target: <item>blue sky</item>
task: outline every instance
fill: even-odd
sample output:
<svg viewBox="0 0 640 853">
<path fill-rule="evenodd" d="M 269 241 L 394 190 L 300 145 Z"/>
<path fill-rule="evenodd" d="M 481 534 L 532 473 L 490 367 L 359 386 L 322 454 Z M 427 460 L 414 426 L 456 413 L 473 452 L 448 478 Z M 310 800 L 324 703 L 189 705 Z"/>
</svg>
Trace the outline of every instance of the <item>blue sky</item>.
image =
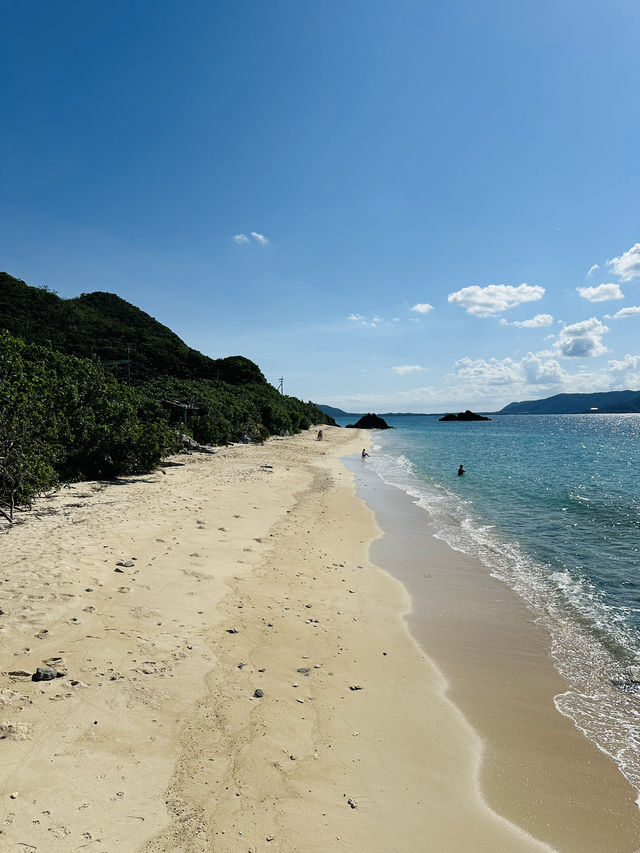
<svg viewBox="0 0 640 853">
<path fill-rule="evenodd" d="M 65 298 L 95 290 L 114 291 L 174 330 L 190 345 L 212 356 L 247 355 L 275 385 L 282 375 L 287 393 L 354 411 L 440 411 L 464 408 L 491 410 L 512 401 L 563 392 L 640 388 L 640 61 L 640 7 L 635 0 L 497 0 L 270 2 L 43 0 L 0 2 L 0 59 L 2 63 L 0 159 L 0 268 L 32 284 L 49 286 Z"/>
</svg>

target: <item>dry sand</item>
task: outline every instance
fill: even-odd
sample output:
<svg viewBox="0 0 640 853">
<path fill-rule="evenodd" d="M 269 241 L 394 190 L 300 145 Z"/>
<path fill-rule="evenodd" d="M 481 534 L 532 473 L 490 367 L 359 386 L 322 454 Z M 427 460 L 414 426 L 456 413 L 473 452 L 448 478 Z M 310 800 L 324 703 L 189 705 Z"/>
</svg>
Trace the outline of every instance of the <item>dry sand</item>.
<svg viewBox="0 0 640 853">
<path fill-rule="evenodd" d="M 478 792 L 481 740 L 445 694 L 445 679 L 410 636 L 404 618 L 411 604 L 404 586 L 368 561 L 369 544 L 379 533 L 371 511 L 354 496 L 353 478 L 339 460 L 366 444 L 366 433 L 326 428 L 323 443 L 310 432 L 252 447 L 231 447 L 210 455 L 179 456 L 163 471 L 110 484 L 78 484 L 40 502 L 35 511 L 0 540 L 0 727 L 0 850 L 168 853 L 218 851 L 431 851 L 435 853 L 551 850 L 491 810 Z M 33 682 L 28 675 L 47 662 L 65 675 L 51 682 Z"/>
</svg>

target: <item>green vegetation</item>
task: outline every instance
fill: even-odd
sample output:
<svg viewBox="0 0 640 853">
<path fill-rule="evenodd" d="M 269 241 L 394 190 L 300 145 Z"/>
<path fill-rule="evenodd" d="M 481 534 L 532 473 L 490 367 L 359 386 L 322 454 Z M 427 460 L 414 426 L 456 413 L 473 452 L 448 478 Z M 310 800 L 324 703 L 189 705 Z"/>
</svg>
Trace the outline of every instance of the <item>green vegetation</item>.
<svg viewBox="0 0 640 853">
<path fill-rule="evenodd" d="M 74 299 L 64 300 L 47 289 L 32 287 L 4 272 L 0 272 L 0 328 L 30 342 L 52 347 L 68 354 L 86 358 L 97 357 L 105 368 L 122 380 L 136 385 L 158 375 L 194 379 L 218 379 L 231 384 L 267 383 L 257 365 L 242 356 L 212 359 L 189 347 L 172 331 L 141 310 L 114 294 L 101 292 L 84 294 Z"/>
<path fill-rule="evenodd" d="M 0 335 L 0 505 L 8 508 L 2 513 L 11 520 L 15 505 L 30 505 L 33 498 L 62 481 L 113 477 L 147 471 L 154 467 L 162 457 L 178 448 L 177 434 L 164 419 L 150 420 L 146 418 L 138 392 L 125 386 L 104 371 L 98 362 L 65 355 L 54 350 L 27 343 L 2 331 Z"/>
<path fill-rule="evenodd" d="M 2 272 L 0 276 L 0 331 L 0 373 L 0 514 L 11 521 L 16 506 L 30 506 L 35 497 L 63 482 L 87 479 L 107 479 L 149 471 L 182 446 L 182 432 L 203 444 L 227 444 L 245 438 L 258 442 L 273 434 L 298 432 L 314 424 L 332 421 L 313 405 L 281 394 L 266 381 L 256 364 L 240 356 L 213 360 L 186 346 L 175 334 L 114 294 L 86 294 L 76 300 L 62 300 L 50 291 L 34 288 Z M 112 357 L 128 348 L 136 355 L 128 363 Z"/>
<path fill-rule="evenodd" d="M 217 380 L 182 380 L 169 377 L 150 381 L 137 389 L 144 411 L 155 412 L 154 416 L 186 431 L 199 443 L 219 445 L 236 442 L 246 435 L 252 441 L 262 441 L 270 435 L 284 433 L 297 433 L 315 423 L 326 423 L 326 417 L 312 404 L 281 394 L 272 386 L 266 383 L 262 384 L 234 386 Z M 186 404 L 191 408 L 184 408 L 180 403 Z"/>
</svg>

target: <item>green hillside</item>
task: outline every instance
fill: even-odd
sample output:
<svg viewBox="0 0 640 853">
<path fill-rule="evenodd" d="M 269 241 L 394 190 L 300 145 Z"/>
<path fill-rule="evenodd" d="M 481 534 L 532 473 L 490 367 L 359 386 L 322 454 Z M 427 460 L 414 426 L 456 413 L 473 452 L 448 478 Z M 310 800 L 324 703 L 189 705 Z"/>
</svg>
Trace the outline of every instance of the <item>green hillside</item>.
<svg viewBox="0 0 640 853">
<path fill-rule="evenodd" d="M 242 356 L 212 359 L 189 347 L 173 332 L 140 309 L 114 294 L 102 292 L 87 293 L 73 299 L 64 300 L 51 291 L 30 286 L 2 271 L 0 277 L 0 328 L 33 343 L 52 347 L 59 351 L 80 357 L 96 357 L 117 377 L 138 384 L 152 377 L 169 376 L 190 379 L 219 379 L 231 384 L 262 383 L 266 381 L 258 366 Z"/>
<path fill-rule="evenodd" d="M 201 444 L 218 445 L 241 441 L 261 441 L 273 434 L 295 433 L 314 425 L 333 421 L 314 405 L 278 392 L 264 377 L 257 365 L 240 355 L 214 360 L 188 347 L 178 336 L 144 312 L 111 293 L 92 293 L 68 300 L 2 273 L 0 277 L 0 515 L 12 522 L 16 507 L 29 506 L 35 497 L 63 482 L 86 479 L 106 479 L 153 470 L 164 457 L 181 449 L 184 432 Z"/>
<path fill-rule="evenodd" d="M 640 412 L 640 391 L 624 391 L 585 393 L 566 393 L 554 395 L 543 399 L 510 403 L 495 414 L 578 414 L 596 411 L 609 413 L 632 412 Z"/>
</svg>

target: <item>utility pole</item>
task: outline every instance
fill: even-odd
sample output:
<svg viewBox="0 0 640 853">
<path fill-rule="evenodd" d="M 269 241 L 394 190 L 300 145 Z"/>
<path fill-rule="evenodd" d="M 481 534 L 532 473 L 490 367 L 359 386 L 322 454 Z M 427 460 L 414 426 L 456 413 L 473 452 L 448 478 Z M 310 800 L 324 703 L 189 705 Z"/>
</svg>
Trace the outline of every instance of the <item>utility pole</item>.
<svg viewBox="0 0 640 853">
<path fill-rule="evenodd" d="M 279 381 L 278 390 L 281 394 L 284 394 L 283 385 L 283 377 L 280 377 Z"/>
</svg>

